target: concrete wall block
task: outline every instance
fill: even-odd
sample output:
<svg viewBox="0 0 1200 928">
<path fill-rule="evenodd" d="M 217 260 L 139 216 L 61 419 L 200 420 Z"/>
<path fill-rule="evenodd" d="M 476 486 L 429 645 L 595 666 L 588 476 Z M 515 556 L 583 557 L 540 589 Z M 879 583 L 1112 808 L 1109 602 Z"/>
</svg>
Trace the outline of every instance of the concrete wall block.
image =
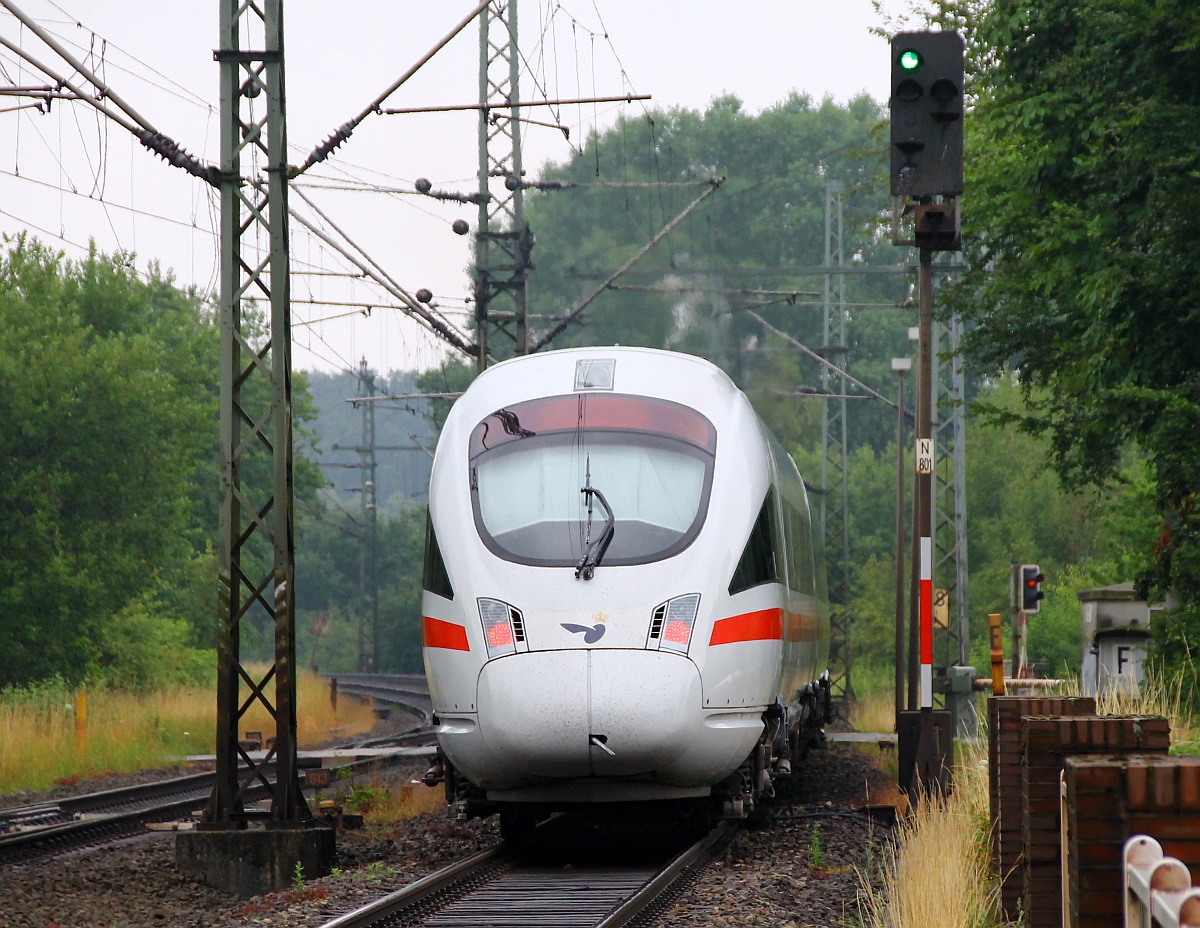
<svg viewBox="0 0 1200 928">
<path fill-rule="evenodd" d="M 336 838 L 333 829 L 324 826 L 294 829 L 253 828 L 241 830 L 204 830 L 181 832 L 176 836 L 176 863 L 180 870 L 205 883 L 237 897 L 243 898 L 283 889 L 292 884 L 297 863 L 308 880 L 330 874 L 336 848 Z"/>
</svg>

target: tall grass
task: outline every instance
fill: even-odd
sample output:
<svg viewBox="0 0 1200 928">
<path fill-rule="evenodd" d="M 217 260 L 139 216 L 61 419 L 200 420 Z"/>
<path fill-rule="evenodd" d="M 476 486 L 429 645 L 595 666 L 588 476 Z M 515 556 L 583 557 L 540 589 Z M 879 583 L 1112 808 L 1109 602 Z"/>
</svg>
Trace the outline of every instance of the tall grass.
<svg viewBox="0 0 1200 928">
<path fill-rule="evenodd" d="M 105 688 L 88 691 L 86 737 L 77 740 L 74 691 L 60 680 L 23 689 L 8 689 L 0 692 L 0 794 L 46 788 L 57 782 L 173 765 L 188 754 L 212 753 L 215 741 L 215 691 L 213 687 L 175 687 L 146 694 L 133 694 Z M 336 713 L 330 705 L 327 683 L 307 672 L 298 679 L 298 738 L 301 745 L 318 743 L 339 735 L 369 731 L 375 720 L 370 707 L 347 698 L 340 701 Z M 266 738 L 275 733 L 272 721 L 259 705 L 244 717 L 242 730 L 261 730 Z"/>
<path fill-rule="evenodd" d="M 960 745 L 960 758 L 954 772 L 954 793 L 946 799 L 921 799 L 914 813 L 902 820 L 889 858 L 875 882 L 862 874 L 862 924 L 868 928 L 921 928 L 935 924 L 942 928 L 996 928 L 1004 923 L 998 908 L 998 878 L 992 872 L 988 846 L 989 810 L 985 740 Z M 1097 712 L 1107 715 L 1161 715 L 1171 720 L 1173 750 L 1200 751 L 1200 724 L 1195 714 L 1197 687 L 1195 670 L 1164 678 L 1148 671 L 1137 696 L 1121 691 L 1106 692 L 1097 698 Z M 1063 687 L 1066 695 L 1079 695 L 1079 680 L 1068 680 Z"/>
<path fill-rule="evenodd" d="M 1167 677 L 1147 667 L 1137 695 L 1119 688 L 1113 688 L 1096 695 L 1097 711 L 1099 715 L 1126 715 L 1163 716 L 1170 720 L 1172 753 L 1200 753 L 1200 718 L 1196 713 L 1200 691 L 1196 669 L 1186 666 Z M 1081 696 L 1081 684 L 1077 676 L 1066 679 L 1062 691 L 1065 696 Z"/>
<path fill-rule="evenodd" d="M 852 703 L 850 710 L 850 721 L 855 731 L 860 732 L 889 733 L 895 731 L 896 721 L 895 717 L 894 692 L 890 689 L 882 689 L 859 694 Z"/>
<path fill-rule="evenodd" d="M 1136 696 L 1115 687 L 1097 696 L 1097 712 L 1103 715 L 1156 715 L 1168 718 L 1171 726 L 1171 740 L 1173 749 L 1195 746 L 1200 738 L 1200 727 L 1194 713 L 1196 690 L 1196 671 L 1184 668 L 1167 678 L 1148 669 Z"/>
<path fill-rule="evenodd" d="M 921 798 L 914 812 L 901 821 L 892 851 L 876 884 L 865 874 L 861 874 L 862 924 L 874 928 L 994 928 L 1002 923 L 998 907 L 998 883 L 991 872 L 988 844 L 989 821 L 986 748 L 978 743 L 964 746 L 954 773 L 954 792 L 947 798 Z"/>
</svg>

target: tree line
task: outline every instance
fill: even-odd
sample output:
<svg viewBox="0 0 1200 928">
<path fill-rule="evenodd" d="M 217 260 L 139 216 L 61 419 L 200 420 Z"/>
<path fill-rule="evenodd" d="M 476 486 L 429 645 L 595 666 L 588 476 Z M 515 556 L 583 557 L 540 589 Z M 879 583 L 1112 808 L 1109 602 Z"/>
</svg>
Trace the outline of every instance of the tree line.
<svg viewBox="0 0 1200 928">
<path fill-rule="evenodd" d="M 216 518 L 216 482 L 206 470 L 218 452 L 215 430 L 217 345 L 213 321 L 196 294 L 182 291 L 154 268 L 145 281 L 136 274 L 127 257 L 91 254 L 76 263 L 24 236 L 9 241 L 0 262 L 0 461 L 0 527 L 5 539 L 0 562 L 0 686 L 60 676 L 70 681 L 114 679 L 145 686 L 165 675 L 194 676 L 210 657 L 203 649 L 213 641 L 211 528 Z"/>
<path fill-rule="evenodd" d="M 969 47 L 964 272 L 939 296 L 939 311 L 964 318 L 970 376 L 966 474 L 973 659 L 984 663 L 984 616 L 1007 611 L 1007 565 L 1036 560 L 1048 576 L 1046 604 L 1032 627 L 1031 658 L 1049 675 L 1079 667 L 1079 589 L 1134 579 L 1150 599 L 1173 593 L 1178 605 L 1158 628 L 1163 662 L 1186 660 L 1200 638 L 1200 454 L 1200 272 L 1192 259 L 1200 233 L 1196 149 L 1187 129 L 1196 108 L 1200 13 L 1123 0 L 962 2 L 936 3 L 933 21 L 965 32 Z M 136 682 L 210 666 L 215 635 L 216 393 L 217 340 L 211 306 L 155 269 L 143 279 L 123 254 L 72 261 L 22 237 L 0 258 L 0 410 L 3 416 L 0 516 L 8 541 L 0 555 L 1 686 L 59 675 L 69 679 L 119 677 Z M 821 369 L 746 311 L 807 346 L 822 348 L 826 236 L 825 197 L 836 183 L 843 212 L 842 255 L 850 268 L 903 264 L 908 255 L 887 240 L 886 108 L 863 96 L 842 105 L 797 93 L 756 115 L 726 95 L 704 110 L 656 109 L 592 135 L 571 161 L 545 166 L 527 201 L 527 217 L 537 236 L 530 293 L 535 336 L 575 307 L 717 177 L 722 188 L 596 301 L 554 346 L 615 343 L 672 348 L 708 357 L 731 374 L 815 484 L 821 440 Z M 358 666 L 362 644 L 361 533 L 353 507 L 331 493 L 316 463 L 324 453 L 304 377 L 298 377 L 298 627 L 301 660 L 334 670 Z M 849 410 L 851 579 L 857 678 L 885 686 L 890 679 L 894 588 L 895 412 L 881 402 L 856 401 Z M 380 669 L 419 670 L 419 565 L 425 515 L 420 495 L 398 494 L 380 509 Z M 889 395 L 895 382 L 888 360 L 909 353 L 913 279 L 905 274 L 847 273 L 845 366 L 853 375 Z M 471 365 L 453 360 L 405 381 L 431 391 L 461 389 L 472 377 Z M 269 655 L 269 634 L 250 631 L 246 647 Z M 435 433 L 449 403 L 433 400 L 427 411 Z"/>
<path fill-rule="evenodd" d="M 91 253 L 75 261 L 28 236 L 7 239 L 0 260 L 0 494 L 0 636 L 0 689 L 48 680 L 146 690 L 167 684 L 204 682 L 215 673 L 217 628 L 218 467 L 219 329 L 213 303 L 154 266 L 140 274 L 131 255 Z M 308 375 L 297 371 L 293 379 L 298 599 L 298 651 L 301 662 L 341 671 L 359 669 L 376 647 L 361 584 L 364 522 L 357 501 L 347 504 L 344 471 L 325 469 L 338 442 L 358 443 L 356 412 L 344 399 L 358 392 L 357 375 L 315 375 L 324 408 L 316 406 Z M 419 603 L 425 508 L 418 486 L 429 465 L 411 464 L 384 476 L 378 516 L 379 668 L 413 671 L 421 669 Z M 273 659 L 273 631 L 253 612 L 242 623 L 242 659 Z M 433 446 L 424 418 L 410 415 L 399 423 L 381 412 L 380 444 L 407 444 L 409 432 Z M 441 371 L 377 377 L 380 389 L 411 393 L 445 376 Z M 244 323 L 251 339 L 264 320 L 251 318 Z M 242 466 L 252 472 L 262 463 L 249 455 Z"/>
<path fill-rule="evenodd" d="M 1152 538 L 1143 539 L 1131 571 L 1142 596 L 1158 601 L 1172 594 L 1176 603 L 1156 629 L 1159 661 L 1168 666 L 1190 665 L 1200 641 L 1200 271 L 1194 258 L 1200 241 L 1200 151 L 1193 131 L 1200 111 L 1200 10 L 1194 4 L 1166 5 L 1143 0 L 940 0 L 932 6 L 935 24 L 964 32 L 968 51 L 967 183 L 971 192 L 963 223 L 978 230 L 968 239 L 967 268 L 950 304 L 972 325 L 966 348 L 979 371 L 1012 371 L 1026 400 L 1020 409 L 990 409 L 991 420 L 1046 439 L 1054 471 L 1066 487 L 1144 495 L 1154 510 Z M 1142 481 L 1131 483 L 1125 469 L 1131 453 L 1140 461 Z"/>
</svg>

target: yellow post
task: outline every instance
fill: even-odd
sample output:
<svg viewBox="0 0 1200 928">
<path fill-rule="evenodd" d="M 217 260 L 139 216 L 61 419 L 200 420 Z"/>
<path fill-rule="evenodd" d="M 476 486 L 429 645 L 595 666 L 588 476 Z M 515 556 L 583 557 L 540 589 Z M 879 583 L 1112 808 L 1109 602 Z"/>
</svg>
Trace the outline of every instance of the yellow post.
<svg viewBox="0 0 1200 928">
<path fill-rule="evenodd" d="M 991 671 L 993 690 L 993 695 L 1001 696 L 1005 695 L 1004 674 L 1003 639 L 1003 628 L 1000 614 L 988 614 L 988 620 L 991 649 Z"/>
<path fill-rule="evenodd" d="M 75 692 L 74 708 L 76 749 L 81 753 L 86 750 L 87 742 L 87 696 L 85 692 Z"/>
</svg>

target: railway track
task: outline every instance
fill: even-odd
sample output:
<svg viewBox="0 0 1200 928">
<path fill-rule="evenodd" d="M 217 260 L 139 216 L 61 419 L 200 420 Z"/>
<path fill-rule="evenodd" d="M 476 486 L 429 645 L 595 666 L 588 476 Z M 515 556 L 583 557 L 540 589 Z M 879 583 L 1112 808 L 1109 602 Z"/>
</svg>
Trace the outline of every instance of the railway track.
<svg viewBox="0 0 1200 928">
<path fill-rule="evenodd" d="M 634 923 L 641 916 L 650 914 L 682 877 L 703 867 L 736 833 L 736 825 L 728 821 L 684 849 L 649 846 L 637 841 L 637 860 L 630 862 L 630 849 L 610 847 L 602 851 L 563 848 L 564 835 L 550 835 L 540 847 L 515 852 L 507 844 L 488 850 L 436 872 L 366 906 L 328 921 L 321 928 L 535 928 L 616 928 Z"/>
<path fill-rule="evenodd" d="M 210 772 L 63 799 L 54 802 L 14 808 L 0 811 L 0 864 L 26 863 L 57 854 L 87 849 L 144 833 L 147 824 L 185 820 L 204 805 L 215 784 L 215 774 Z M 265 787 L 255 786 L 246 797 L 252 801 L 266 795 Z"/>
<path fill-rule="evenodd" d="M 421 717 L 425 726 L 432 725 L 432 704 L 424 674 L 359 674 L 353 673 L 332 675 L 330 679 L 336 679 L 339 693 L 383 702 L 396 706 L 403 706 Z"/>
<path fill-rule="evenodd" d="M 148 824 L 191 821 L 194 813 L 203 808 L 214 788 L 216 777 L 212 771 L 154 782 L 0 810 L 0 864 L 30 863 L 51 856 L 93 848 L 145 833 Z M 429 743 L 434 738 L 429 729 L 431 710 L 423 677 L 412 675 L 350 675 L 356 678 L 343 691 L 350 695 L 360 695 L 409 709 L 422 718 L 423 724 L 415 731 L 355 742 L 351 747 L 380 747 Z M 332 769 L 352 769 L 385 763 L 387 759 L 373 758 L 341 765 Z M 247 790 L 244 798 L 251 803 L 269 795 L 266 786 L 256 785 Z"/>
</svg>

